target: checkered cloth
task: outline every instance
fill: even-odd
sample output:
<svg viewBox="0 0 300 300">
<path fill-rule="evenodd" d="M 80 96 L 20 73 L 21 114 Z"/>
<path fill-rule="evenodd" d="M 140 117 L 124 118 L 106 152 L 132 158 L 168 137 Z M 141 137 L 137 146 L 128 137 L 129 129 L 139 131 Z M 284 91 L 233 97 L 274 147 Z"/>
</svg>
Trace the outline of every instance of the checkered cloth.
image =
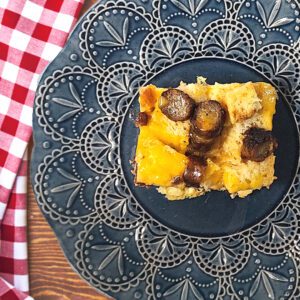
<svg viewBox="0 0 300 300">
<path fill-rule="evenodd" d="M 25 299 L 33 299 L 27 295 L 29 290 L 27 260 L 26 219 L 26 191 L 27 167 L 25 151 L 32 132 L 32 107 L 39 76 L 49 62 L 58 54 L 65 42 L 71 29 L 77 18 L 81 7 L 84 0 L 0 0 L 0 299 L 4 300 Z"/>
</svg>

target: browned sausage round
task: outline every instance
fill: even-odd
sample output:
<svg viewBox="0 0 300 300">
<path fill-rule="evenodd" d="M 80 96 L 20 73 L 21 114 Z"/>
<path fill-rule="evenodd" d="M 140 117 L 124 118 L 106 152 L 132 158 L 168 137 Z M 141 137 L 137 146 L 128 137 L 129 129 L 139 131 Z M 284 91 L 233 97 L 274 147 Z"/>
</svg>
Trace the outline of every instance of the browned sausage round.
<svg viewBox="0 0 300 300">
<path fill-rule="evenodd" d="M 210 149 L 214 141 L 214 139 L 211 139 L 203 137 L 199 135 L 192 130 L 190 131 L 189 140 L 189 144 L 188 146 L 185 154 L 188 156 L 192 156 L 191 155 L 200 157 L 201 156 Z"/>
<path fill-rule="evenodd" d="M 140 112 L 137 117 L 135 121 L 136 128 L 137 127 L 146 126 L 148 123 L 149 117 L 146 112 Z"/>
<path fill-rule="evenodd" d="M 221 132 L 223 128 L 225 120 L 225 115 L 226 117 L 225 111 L 222 107 L 219 102 L 212 100 L 204 101 L 199 103 L 195 110 L 191 121 L 193 129 L 197 134 L 207 138 L 212 138 L 218 136 Z"/>
<path fill-rule="evenodd" d="M 244 136 L 243 143 L 242 147 L 241 154 L 242 159 L 247 160 L 255 161 L 257 162 L 261 162 L 271 155 L 277 147 L 277 143 L 271 132 L 261 128 L 253 127 L 244 132 Z"/>
<path fill-rule="evenodd" d="M 187 186 L 190 186 L 199 187 L 206 165 L 204 159 L 202 158 L 191 156 L 190 158 L 189 156 L 189 161 L 183 175 L 183 179 Z"/>
<path fill-rule="evenodd" d="M 197 145 L 201 146 L 202 145 L 211 145 L 213 143 L 214 139 L 215 138 L 207 138 L 202 136 L 198 134 L 197 133 L 193 128 L 191 128 L 189 137 L 190 143 L 196 146 Z"/>
<path fill-rule="evenodd" d="M 191 116 L 193 112 L 195 104 L 193 100 L 185 93 L 179 90 L 175 89 L 168 89 L 167 91 L 163 92 L 159 100 L 159 108 L 161 109 L 162 113 L 166 115 L 170 119 L 174 121 L 184 121 L 188 120 Z"/>
<path fill-rule="evenodd" d="M 211 145 L 199 144 L 201 145 L 195 145 L 190 143 L 187 147 L 185 154 L 187 156 L 191 156 L 200 157 L 204 155 L 210 148 Z"/>
</svg>

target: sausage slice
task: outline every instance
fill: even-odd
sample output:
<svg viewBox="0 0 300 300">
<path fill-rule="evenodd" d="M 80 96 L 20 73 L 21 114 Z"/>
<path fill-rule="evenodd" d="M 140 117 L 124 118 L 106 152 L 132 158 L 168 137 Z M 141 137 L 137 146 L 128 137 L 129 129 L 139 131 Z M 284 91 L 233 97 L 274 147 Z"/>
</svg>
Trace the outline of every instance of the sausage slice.
<svg viewBox="0 0 300 300">
<path fill-rule="evenodd" d="M 210 149 L 210 145 L 194 145 L 190 143 L 187 147 L 185 154 L 186 156 L 190 156 L 201 157 Z"/>
<path fill-rule="evenodd" d="M 260 162 L 264 161 L 267 157 L 271 155 L 277 147 L 277 141 L 272 135 L 271 131 L 268 131 L 262 128 L 252 127 L 244 133 L 243 146 L 242 144 L 241 155 L 242 159 Z"/>
<path fill-rule="evenodd" d="M 159 108 L 161 109 L 162 113 L 166 115 L 170 119 L 174 121 L 184 121 L 188 120 L 191 116 L 193 112 L 195 105 L 194 101 L 185 93 L 177 89 L 168 89 L 167 91 L 163 92 L 159 100 Z"/>
<path fill-rule="evenodd" d="M 203 174 L 205 170 L 206 164 L 203 158 L 195 157 L 190 155 L 189 160 L 187 166 L 183 175 L 183 179 L 187 186 L 190 186 L 199 187 Z"/>
<path fill-rule="evenodd" d="M 221 132 L 223 128 L 225 122 L 225 118 L 226 114 L 225 111 L 219 102 L 213 100 L 204 101 L 199 103 L 195 110 L 191 121 L 193 129 L 197 134 L 202 136 L 206 138 L 212 138 L 218 136 Z"/>
<path fill-rule="evenodd" d="M 201 156 L 210 149 L 214 141 L 213 137 L 212 139 L 211 139 L 203 137 L 197 134 L 195 131 L 191 130 L 190 132 L 189 139 L 189 144 L 186 151 L 186 155 L 189 156 L 196 156 L 200 157 Z"/>
<path fill-rule="evenodd" d="M 136 128 L 137 127 L 146 126 L 148 123 L 149 117 L 146 112 L 140 112 L 137 117 L 135 121 Z"/>
<path fill-rule="evenodd" d="M 214 138 L 207 138 L 200 135 L 192 128 L 192 130 L 190 130 L 189 141 L 190 139 L 190 144 L 192 144 L 196 146 L 199 145 L 199 146 L 204 145 L 210 145 L 214 142 Z"/>
</svg>

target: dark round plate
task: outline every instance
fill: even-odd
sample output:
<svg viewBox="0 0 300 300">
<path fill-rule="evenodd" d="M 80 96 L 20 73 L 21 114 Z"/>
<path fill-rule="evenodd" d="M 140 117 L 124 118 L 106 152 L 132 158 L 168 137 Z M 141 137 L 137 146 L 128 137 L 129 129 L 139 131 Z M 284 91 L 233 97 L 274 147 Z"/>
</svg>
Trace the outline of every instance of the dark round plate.
<svg viewBox="0 0 300 300">
<path fill-rule="evenodd" d="M 227 192 L 211 192 L 197 199 L 192 199 L 181 201 L 170 202 L 162 195 L 157 192 L 155 187 L 151 188 L 135 187 L 132 173 L 132 167 L 128 162 L 134 160 L 138 131 L 132 120 L 132 113 L 139 110 L 138 95 L 133 101 L 126 114 L 122 128 L 120 148 L 122 166 L 126 180 L 133 194 L 146 211 L 161 223 L 179 232 L 189 235 L 195 235 L 201 237 L 213 237 L 229 235 L 250 228 L 268 215 L 281 202 L 291 185 L 296 172 L 299 154 L 298 141 L 298 133 L 293 114 L 283 95 L 279 93 L 279 100 L 276 108 L 277 112 L 274 119 L 274 134 L 278 139 L 279 147 L 276 153 L 276 161 L 275 172 L 278 179 L 272 185 L 270 189 L 263 189 L 255 192 L 244 199 L 236 198 L 232 200 Z M 181 63 L 165 70 L 149 81 L 155 85 L 165 87 L 178 86 L 180 81 L 189 82 L 194 82 L 199 72 L 211 83 L 217 82 L 221 83 L 257 81 L 269 81 L 264 75 L 244 65 L 228 60 L 214 58 L 201 58 Z M 289 130 L 286 124 L 291 124 Z"/>
<path fill-rule="evenodd" d="M 102 1 L 91 9 L 83 18 L 72 34 L 66 47 L 50 65 L 41 78 L 34 109 L 34 136 L 35 144 L 32 161 L 32 179 L 38 203 L 56 234 L 68 259 L 76 271 L 94 287 L 118 299 L 190 299 L 296 299 L 300 297 L 299 284 L 300 247 L 299 216 L 299 133 L 300 105 L 299 100 L 300 80 L 299 57 L 299 3 L 293 1 L 269 0 L 265 1 L 193 0 L 136 0 L 132 1 Z M 182 201 L 168 201 L 153 188 L 135 187 L 130 162 L 134 156 L 138 132 L 133 123 L 132 116 L 138 109 L 138 88 L 149 83 L 167 87 L 178 85 L 180 81 L 193 82 L 201 75 L 208 78 L 209 83 L 260 81 L 269 82 L 277 88 L 279 97 L 274 120 L 274 133 L 279 142 L 275 170 L 277 179 L 270 188 L 256 191 L 245 199 L 231 199 L 226 192 L 211 192 L 201 197 Z"/>
</svg>

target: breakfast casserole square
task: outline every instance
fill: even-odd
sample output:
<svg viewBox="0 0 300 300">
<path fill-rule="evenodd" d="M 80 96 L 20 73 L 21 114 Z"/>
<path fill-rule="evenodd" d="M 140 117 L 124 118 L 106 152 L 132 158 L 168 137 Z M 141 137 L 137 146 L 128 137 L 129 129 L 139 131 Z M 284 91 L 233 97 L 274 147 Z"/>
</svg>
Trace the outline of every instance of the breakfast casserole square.
<svg viewBox="0 0 300 300">
<path fill-rule="evenodd" d="M 278 94 L 272 85 L 262 82 L 254 82 L 208 85 L 203 77 L 199 77 L 197 83 L 187 84 L 182 82 L 177 88 L 161 88 L 151 85 L 141 88 L 139 97 L 140 111 L 135 123 L 139 128 L 139 135 L 136 149 L 135 162 L 135 183 L 139 185 L 157 186 L 159 192 L 165 195 L 167 199 L 174 200 L 197 197 L 212 190 L 227 191 L 233 197 L 238 196 L 242 198 L 264 187 L 268 188 L 276 178 L 274 172 L 276 141 L 272 134 L 272 122 Z"/>
</svg>

